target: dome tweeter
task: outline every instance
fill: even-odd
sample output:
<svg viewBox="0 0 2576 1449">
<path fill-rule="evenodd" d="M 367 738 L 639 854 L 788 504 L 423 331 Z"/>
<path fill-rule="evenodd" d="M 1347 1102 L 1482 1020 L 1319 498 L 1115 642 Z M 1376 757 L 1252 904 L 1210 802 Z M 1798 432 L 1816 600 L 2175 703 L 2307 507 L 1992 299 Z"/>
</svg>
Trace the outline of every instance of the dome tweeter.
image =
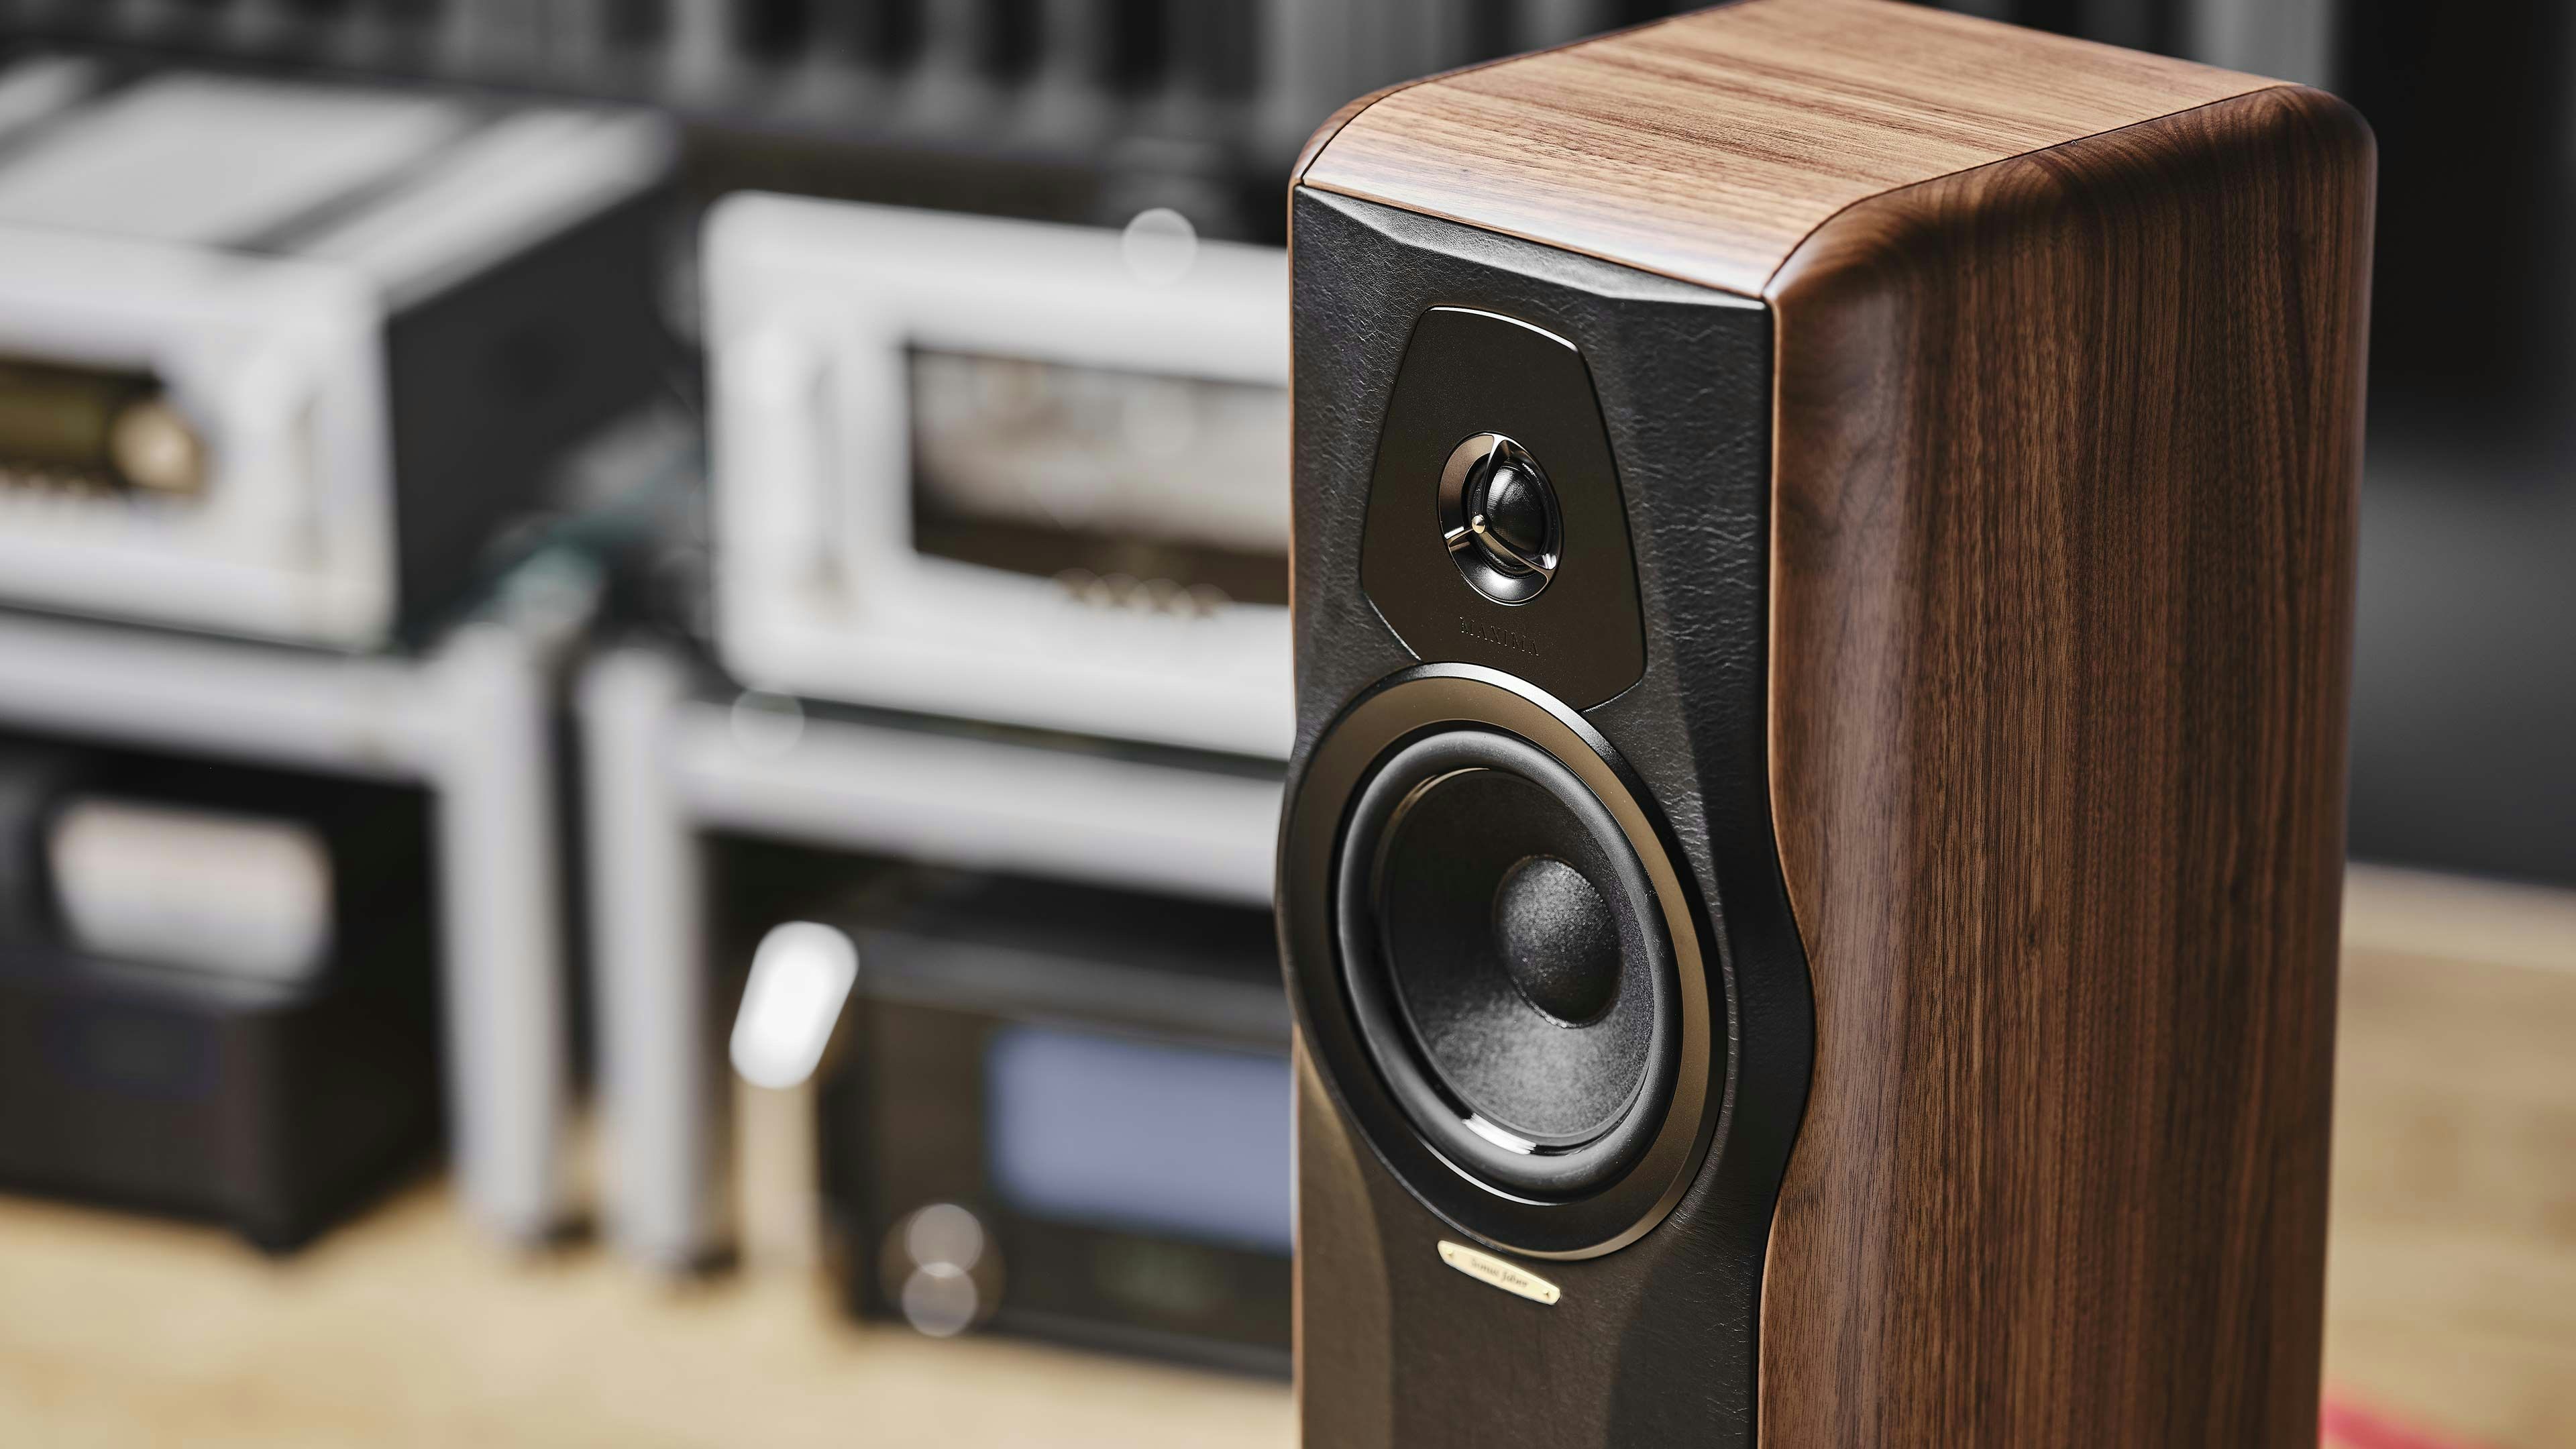
<svg viewBox="0 0 2576 1449">
<path fill-rule="evenodd" d="M 1345 108 L 1310 145 L 1293 181 L 1298 727 L 1280 843 L 1279 916 L 1298 1028 L 1299 1367 L 1303 1442 L 1318 1449 L 2046 1443 L 2074 1422 L 2115 1445 L 2276 1445 L 2314 1436 L 2371 139 L 2352 112 L 2316 91 L 1875 0 L 1749 1 L 1383 92 Z"/>
</svg>

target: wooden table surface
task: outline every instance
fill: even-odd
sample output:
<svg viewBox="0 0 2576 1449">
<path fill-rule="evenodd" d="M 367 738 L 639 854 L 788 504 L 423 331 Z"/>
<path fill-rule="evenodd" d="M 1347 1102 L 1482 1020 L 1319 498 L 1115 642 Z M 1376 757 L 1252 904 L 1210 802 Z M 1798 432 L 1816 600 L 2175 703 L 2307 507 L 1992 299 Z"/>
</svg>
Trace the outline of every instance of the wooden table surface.
<svg viewBox="0 0 2576 1449">
<path fill-rule="evenodd" d="M 649 1279 L 594 1247 L 512 1261 L 469 1232 L 442 1189 L 406 1193 L 289 1263 L 267 1262 L 220 1233 L 0 1198 L 0 1443 L 12 1446 L 333 1446 L 616 1446 L 620 1449 L 833 1446 L 1045 1446 L 1162 1449 L 1289 1445 L 1292 1414 L 1285 1385 L 1151 1366 L 994 1338 L 948 1343 L 842 1321 L 810 1278 L 768 1273 L 679 1286 Z"/>
<path fill-rule="evenodd" d="M 1000 1446 L 1285 1449 L 1294 1435 L 1286 1387 L 997 1339 L 943 1343 L 844 1322 L 809 1275 L 771 1270 L 681 1287 L 644 1277 L 593 1245 L 520 1260 L 492 1253 L 433 1184 L 403 1194 L 294 1260 L 267 1262 L 221 1231 L 0 1197 L 0 1445 L 521 1446 Z M 2379 872 L 2356 872 L 2348 918 L 2327 1355 L 2334 1388 L 2384 1413 L 2500 1449 L 2576 1446 L 2576 897 Z"/>
<path fill-rule="evenodd" d="M 2328 1275 L 2327 1373 L 2332 1390 L 2498 1449 L 2568 1449 L 2576 1444 L 2576 896 L 2383 872 L 2357 871 L 2348 885 Z"/>
</svg>

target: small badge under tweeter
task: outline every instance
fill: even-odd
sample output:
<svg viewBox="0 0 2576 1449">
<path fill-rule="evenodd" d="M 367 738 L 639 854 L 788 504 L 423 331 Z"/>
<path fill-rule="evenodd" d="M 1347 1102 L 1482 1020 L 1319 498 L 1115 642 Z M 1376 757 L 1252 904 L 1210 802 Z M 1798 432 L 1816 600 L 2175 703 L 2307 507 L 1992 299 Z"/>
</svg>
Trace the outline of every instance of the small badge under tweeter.
<svg viewBox="0 0 2576 1449">
<path fill-rule="evenodd" d="M 1460 1272 L 1496 1288 L 1544 1305 L 1556 1304 L 1561 1296 L 1558 1286 L 1494 1255 L 1451 1241 L 1443 1240 L 1437 1245 L 1442 1261 Z"/>
</svg>

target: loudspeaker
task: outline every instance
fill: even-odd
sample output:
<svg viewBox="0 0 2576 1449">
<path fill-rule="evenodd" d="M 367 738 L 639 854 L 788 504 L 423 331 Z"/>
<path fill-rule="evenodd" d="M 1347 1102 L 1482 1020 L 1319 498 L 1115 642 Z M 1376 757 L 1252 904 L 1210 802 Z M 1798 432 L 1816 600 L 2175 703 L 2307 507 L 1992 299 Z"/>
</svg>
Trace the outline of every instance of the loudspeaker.
<svg viewBox="0 0 2576 1449">
<path fill-rule="evenodd" d="M 2353 112 L 2317 91 L 1875 0 L 1752 0 L 1384 92 L 1344 109 L 1306 150 L 1293 184 L 1296 739 L 1282 829 L 1281 926 L 1298 1026 L 1298 1372 L 1308 1446 L 2278 1445 L 2314 1440 L 2372 144 Z"/>
</svg>

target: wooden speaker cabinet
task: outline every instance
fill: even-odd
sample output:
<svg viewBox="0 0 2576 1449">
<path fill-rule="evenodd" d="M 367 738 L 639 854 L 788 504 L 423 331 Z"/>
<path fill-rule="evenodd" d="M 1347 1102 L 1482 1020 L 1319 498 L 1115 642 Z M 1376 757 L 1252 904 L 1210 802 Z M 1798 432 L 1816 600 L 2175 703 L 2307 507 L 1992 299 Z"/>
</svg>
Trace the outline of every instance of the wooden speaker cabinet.
<svg viewBox="0 0 2576 1449">
<path fill-rule="evenodd" d="M 1293 180 L 1297 733 L 1282 840 L 1281 919 L 1299 1028 L 1299 1379 L 1304 1442 L 1315 1449 L 1729 1445 L 2289 1445 L 2315 1442 L 2345 731 L 2374 146 L 2351 110 L 2313 90 L 1874 0 L 1751 0 L 1383 92 L 1345 109 L 1312 142 Z"/>
</svg>

